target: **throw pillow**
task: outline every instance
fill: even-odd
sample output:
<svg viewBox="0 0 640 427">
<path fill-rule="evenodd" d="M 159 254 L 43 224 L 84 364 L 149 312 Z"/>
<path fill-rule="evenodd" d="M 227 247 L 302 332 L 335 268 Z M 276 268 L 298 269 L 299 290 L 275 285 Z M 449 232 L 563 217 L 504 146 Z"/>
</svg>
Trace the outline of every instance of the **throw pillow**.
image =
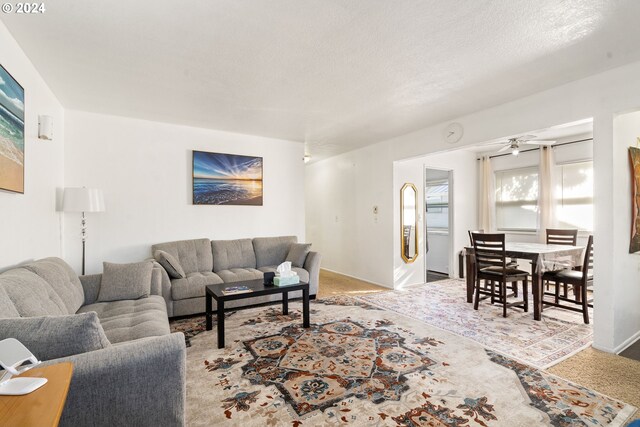
<svg viewBox="0 0 640 427">
<path fill-rule="evenodd" d="M 157 261 L 167 272 L 170 277 L 176 279 L 185 278 L 186 276 L 185 272 L 179 262 L 174 256 L 167 252 L 160 250 L 154 252 L 154 257 Z"/>
<path fill-rule="evenodd" d="M 104 332 L 97 315 L 94 311 L 85 313 L 61 316 L 31 317 L 24 317 L 0 319 L 0 340 L 7 338 L 15 338 L 23 344 L 41 361 L 50 360 L 102 349 L 111 345 Z"/>
<path fill-rule="evenodd" d="M 103 263 L 103 272 L 98 300 L 98 302 L 106 302 L 111 301 L 136 299 L 149 296 L 150 292 L 152 272 L 153 265 L 151 261 L 143 261 L 143 262 L 127 264 Z"/>
<path fill-rule="evenodd" d="M 293 243 L 291 246 L 289 251 L 285 260 L 291 262 L 293 267 L 302 268 L 309 252 L 310 252 L 311 244 L 303 243 Z"/>
</svg>

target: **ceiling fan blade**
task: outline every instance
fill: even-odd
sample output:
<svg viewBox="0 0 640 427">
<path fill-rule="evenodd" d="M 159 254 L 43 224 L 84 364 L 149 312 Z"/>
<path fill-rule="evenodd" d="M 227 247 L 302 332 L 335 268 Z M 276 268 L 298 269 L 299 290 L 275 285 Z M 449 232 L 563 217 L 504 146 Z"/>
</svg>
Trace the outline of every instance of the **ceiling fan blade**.
<svg viewBox="0 0 640 427">
<path fill-rule="evenodd" d="M 512 148 L 511 147 L 510 145 L 506 145 L 504 146 L 499 150 L 496 152 L 500 153 L 508 150 Z"/>
<path fill-rule="evenodd" d="M 552 140 L 529 140 L 527 141 L 523 141 L 523 143 L 531 145 L 552 145 L 556 143 L 558 141 Z"/>
</svg>

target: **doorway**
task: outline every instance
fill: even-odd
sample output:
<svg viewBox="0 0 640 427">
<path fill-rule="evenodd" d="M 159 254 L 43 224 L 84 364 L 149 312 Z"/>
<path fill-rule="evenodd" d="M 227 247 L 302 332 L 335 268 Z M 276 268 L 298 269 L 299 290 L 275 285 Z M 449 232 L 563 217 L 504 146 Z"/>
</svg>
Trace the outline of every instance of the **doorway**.
<svg viewBox="0 0 640 427">
<path fill-rule="evenodd" d="M 453 208 L 452 204 L 453 176 L 453 171 L 430 168 L 425 168 L 425 192 L 424 196 L 425 204 L 425 252 L 426 282 L 432 282 L 449 278 L 451 274 L 451 238 L 453 234 L 452 226 Z"/>
</svg>

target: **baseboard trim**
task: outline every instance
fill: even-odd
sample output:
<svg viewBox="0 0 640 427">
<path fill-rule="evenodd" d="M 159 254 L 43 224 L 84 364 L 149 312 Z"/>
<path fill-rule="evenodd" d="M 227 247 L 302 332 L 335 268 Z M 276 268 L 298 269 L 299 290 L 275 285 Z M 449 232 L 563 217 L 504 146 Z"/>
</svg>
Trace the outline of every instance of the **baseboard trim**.
<svg viewBox="0 0 640 427">
<path fill-rule="evenodd" d="M 640 340 L 640 330 L 626 340 L 615 348 L 614 350 L 615 354 L 619 354 L 625 350 L 639 340 Z"/>
<path fill-rule="evenodd" d="M 625 350 L 639 340 L 640 340 L 640 330 L 619 345 L 613 348 L 604 347 L 596 344 L 595 342 L 591 345 L 594 349 L 602 351 L 613 354 L 619 354 Z"/>
<path fill-rule="evenodd" d="M 333 270 L 324 267 L 320 269 L 326 271 L 344 276 L 351 278 L 371 284 L 383 287 L 390 289 L 394 289 L 394 288 L 384 284 L 371 281 L 372 280 L 368 280 L 352 275 L 346 274 L 342 272 Z"/>
<path fill-rule="evenodd" d="M 594 343 L 592 343 L 592 347 L 597 350 L 602 351 L 608 353 L 615 354 L 615 353 L 614 349 L 600 346 Z"/>
</svg>

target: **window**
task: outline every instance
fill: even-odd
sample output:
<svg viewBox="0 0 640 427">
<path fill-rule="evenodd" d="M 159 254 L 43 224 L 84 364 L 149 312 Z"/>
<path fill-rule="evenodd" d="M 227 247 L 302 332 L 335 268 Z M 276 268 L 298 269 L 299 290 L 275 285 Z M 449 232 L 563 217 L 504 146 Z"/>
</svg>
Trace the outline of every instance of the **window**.
<svg viewBox="0 0 640 427">
<path fill-rule="evenodd" d="M 537 227 L 538 174 L 538 169 L 536 167 L 497 171 L 495 174 L 496 196 L 496 223 L 498 230 L 511 231 L 535 231 Z"/>
<path fill-rule="evenodd" d="M 426 183 L 425 190 L 426 212 L 426 225 L 428 229 L 436 229 L 445 230 L 449 228 L 449 194 L 448 196 L 449 185 L 448 180 L 444 180 L 440 181 L 431 181 Z"/>
<path fill-rule="evenodd" d="M 559 165 L 559 181 L 560 187 L 558 193 L 559 199 L 557 205 L 557 219 L 560 227 L 569 228 L 577 228 L 580 230 L 593 231 L 593 161 L 573 163 Z"/>
</svg>

